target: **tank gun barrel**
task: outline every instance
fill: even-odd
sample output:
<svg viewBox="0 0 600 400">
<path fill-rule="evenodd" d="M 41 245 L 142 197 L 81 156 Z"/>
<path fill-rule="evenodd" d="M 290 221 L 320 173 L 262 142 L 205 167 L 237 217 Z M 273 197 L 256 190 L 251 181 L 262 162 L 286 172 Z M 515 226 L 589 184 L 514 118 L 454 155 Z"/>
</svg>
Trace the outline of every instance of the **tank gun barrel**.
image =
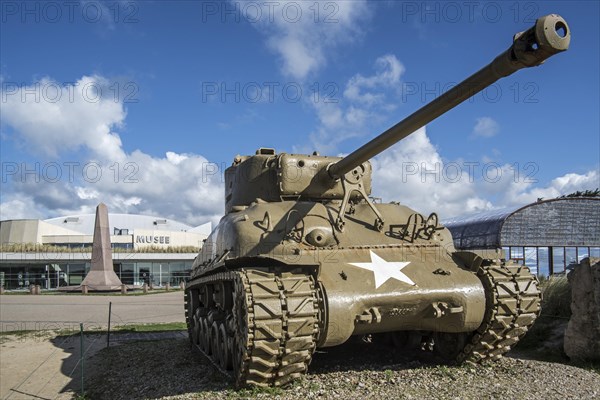
<svg viewBox="0 0 600 400">
<path fill-rule="evenodd" d="M 510 75 L 520 69 L 537 66 L 553 55 L 568 49 L 570 41 L 570 30 L 565 20 L 555 13 L 536 19 L 535 25 L 525 31 L 514 35 L 513 44 L 486 66 L 412 114 L 339 161 L 329 166 L 329 173 L 332 178 L 338 179 L 359 165 L 388 148 L 438 117 L 502 78 Z"/>
</svg>

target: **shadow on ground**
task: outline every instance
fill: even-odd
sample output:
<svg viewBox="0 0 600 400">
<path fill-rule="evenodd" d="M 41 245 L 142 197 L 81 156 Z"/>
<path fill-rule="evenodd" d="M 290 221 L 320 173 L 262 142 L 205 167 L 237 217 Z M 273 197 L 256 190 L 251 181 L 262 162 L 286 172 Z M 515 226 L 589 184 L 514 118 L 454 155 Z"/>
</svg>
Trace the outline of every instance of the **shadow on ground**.
<svg viewBox="0 0 600 400">
<path fill-rule="evenodd" d="M 63 394 L 62 397 L 67 398 L 64 394 L 76 395 L 82 393 L 82 374 L 84 378 L 84 385 L 88 380 L 89 364 L 89 358 L 106 346 L 106 335 L 103 333 L 87 333 L 82 336 L 79 334 L 59 335 L 50 339 L 51 343 L 56 347 L 62 350 L 70 355 L 62 361 L 60 373 L 69 379 L 68 384 L 63 387 L 59 394 Z M 83 352 L 83 364 L 81 355 Z"/>
<path fill-rule="evenodd" d="M 208 397 L 247 395 L 249 393 L 235 391 L 231 379 L 221 373 L 203 356 L 191 351 L 187 338 L 160 340 L 141 340 L 100 350 L 85 361 L 84 385 L 87 399 L 153 399 L 190 393 L 198 393 Z M 429 353 L 422 352 L 408 353 L 394 350 L 384 345 L 364 342 L 360 340 L 354 340 L 343 345 L 316 352 L 310 367 L 309 375 L 321 374 L 337 371 L 373 371 L 413 369 L 443 362 Z M 77 348 L 78 344 L 72 342 L 66 350 L 73 351 L 72 356 L 64 362 L 63 374 L 70 374 L 75 367 L 71 382 L 62 391 L 80 393 L 81 385 L 81 376 L 78 370 L 79 352 Z M 70 342 L 57 339 L 54 343 L 59 346 Z M 93 348 L 93 339 L 89 338 L 90 344 Z M 100 341 L 105 342 L 105 335 Z"/>
<path fill-rule="evenodd" d="M 232 387 L 228 378 L 219 372 L 202 356 L 191 352 L 189 341 L 185 339 L 169 339 L 131 342 L 101 350 L 89 359 L 85 381 L 87 399 L 153 399 L 187 393 L 222 391 Z M 72 382 L 76 388 L 78 383 Z"/>
<path fill-rule="evenodd" d="M 157 399 L 170 396 L 189 394 L 194 398 L 209 398 L 252 397 L 257 393 L 245 391 L 236 392 L 230 378 L 218 372 L 205 357 L 191 351 L 189 342 L 182 332 L 178 339 L 168 338 L 160 340 L 144 340 L 144 334 L 139 334 L 139 340 L 101 349 L 85 361 L 84 386 L 87 399 Z M 430 352 L 416 351 L 409 352 L 392 348 L 383 344 L 364 342 L 360 340 L 352 340 L 340 346 L 317 351 L 310 366 L 308 377 L 348 371 L 376 371 L 385 374 L 431 367 L 443 369 L 446 362 Z M 72 376 L 71 381 L 63 390 L 79 393 L 81 386 L 81 376 L 77 370 L 79 358 L 78 341 L 55 339 L 55 345 L 62 346 L 73 354 L 63 365 L 63 374 Z M 513 357 L 531 359 L 536 359 L 532 352 L 522 353 L 518 349 Z M 294 394 L 295 387 L 270 394 Z M 87 341 L 91 349 L 95 347 L 92 335 Z M 94 339 L 105 343 L 105 336 Z M 258 392 L 268 396 L 269 392 Z"/>
<path fill-rule="evenodd" d="M 84 398 L 96 399 L 101 398 L 111 399 L 116 397 L 93 392 L 98 383 L 113 382 L 119 398 L 135 398 L 127 394 L 130 389 L 136 390 L 142 380 L 138 378 L 127 387 L 121 384 L 129 381 L 139 371 L 144 372 L 145 382 L 154 382 L 154 375 L 169 364 L 164 362 L 169 357 L 168 352 L 173 350 L 171 343 L 182 342 L 185 346 L 188 342 L 186 332 L 176 331 L 170 332 L 121 332 L 111 334 L 110 347 L 107 347 L 107 336 L 105 332 L 78 334 L 59 335 L 51 338 L 50 342 L 57 348 L 69 355 L 63 359 L 60 369 L 60 373 L 68 382 L 58 393 L 58 398 L 66 398 L 77 397 L 84 393 Z M 172 357 L 186 357 L 183 353 Z M 162 351 L 161 346 L 167 347 L 167 352 Z M 146 367 L 150 367 L 149 371 L 142 371 Z M 130 369 L 136 372 L 131 374 Z M 167 342 L 166 346 L 161 342 Z M 149 398 L 146 396 L 137 398 Z"/>
</svg>

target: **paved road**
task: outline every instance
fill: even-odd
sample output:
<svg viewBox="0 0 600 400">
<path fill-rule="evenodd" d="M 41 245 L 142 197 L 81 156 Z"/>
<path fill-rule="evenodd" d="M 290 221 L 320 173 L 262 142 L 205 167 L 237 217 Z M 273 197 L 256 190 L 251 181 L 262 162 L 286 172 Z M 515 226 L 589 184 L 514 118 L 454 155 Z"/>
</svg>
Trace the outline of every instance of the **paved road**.
<svg viewBox="0 0 600 400">
<path fill-rule="evenodd" d="M 79 330 L 79 323 L 84 323 L 87 329 L 107 326 L 109 302 L 112 302 L 112 309 L 111 326 L 129 324 L 185 322 L 182 290 L 173 292 L 140 296 L 56 295 L 0 295 L 0 331 L 64 329 Z"/>
</svg>

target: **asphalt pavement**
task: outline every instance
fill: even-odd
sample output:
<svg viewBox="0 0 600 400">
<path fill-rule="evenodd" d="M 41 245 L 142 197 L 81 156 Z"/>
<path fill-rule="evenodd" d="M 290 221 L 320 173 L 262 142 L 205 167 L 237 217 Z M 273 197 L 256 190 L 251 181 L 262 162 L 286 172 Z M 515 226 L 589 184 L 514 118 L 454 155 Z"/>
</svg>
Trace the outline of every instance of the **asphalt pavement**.
<svg viewBox="0 0 600 400">
<path fill-rule="evenodd" d="M 108 324 L 109 303 L 112 303 L 111 326 L 137 324 L 185 322 L 184 311 L 183 291 L 175 291 L 166 293 L 143 295 L 61 295 L 57 294 L 43 295 L 0 295 L 0 332 L 4 332 L 20 330 L 53 330 L 57 329 L 74 330 L 79 330 L 79 324 L 83 323 L 86 330 L 96 328 L 106 328 Z"/>
</svg>

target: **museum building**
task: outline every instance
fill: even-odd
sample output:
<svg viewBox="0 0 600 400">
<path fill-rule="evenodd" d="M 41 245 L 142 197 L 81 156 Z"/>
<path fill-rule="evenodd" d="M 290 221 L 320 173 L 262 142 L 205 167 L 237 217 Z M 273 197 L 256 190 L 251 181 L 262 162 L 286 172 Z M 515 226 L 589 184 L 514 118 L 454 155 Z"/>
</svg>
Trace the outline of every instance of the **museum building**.
<svg viewBox="0 0 600 400">
<path fill-rule="evenodd" d="M 546 276 L 565 273 L 571 265 L 579 262 L 586 257 L 600 257 L 600 197 L 567 197 L 540 201 L 523 206 L 492 211 L 475 215 L 444 220 L 443 224 L 451 231 L 456 249 L 464 250 L 486 250 L 503 249 L 506 259 L 511 259 L 528 266 L 537 276 Z"/>
<path fill-rule="evenodd" d="M 8 290 L 25 289 L 32 284 L 39 284 L 44 289 L 54 289 L 60 286 L 79 285 L 91 267 L 91 255 L 95 218 L 95 214 L 86 214 L 61 217 L 43 220 L 23 219 L 0 221 L 0 285 Z M 166 218 L 139 215 L 110 213 L 109 220 L 114 270 L 124 284 L 133 285 L 150 284 L 154 286 L 177 285 L 189 276 L 193 261 L 211 230 L 211 222 L 195 227 Z"/>
</svg>

